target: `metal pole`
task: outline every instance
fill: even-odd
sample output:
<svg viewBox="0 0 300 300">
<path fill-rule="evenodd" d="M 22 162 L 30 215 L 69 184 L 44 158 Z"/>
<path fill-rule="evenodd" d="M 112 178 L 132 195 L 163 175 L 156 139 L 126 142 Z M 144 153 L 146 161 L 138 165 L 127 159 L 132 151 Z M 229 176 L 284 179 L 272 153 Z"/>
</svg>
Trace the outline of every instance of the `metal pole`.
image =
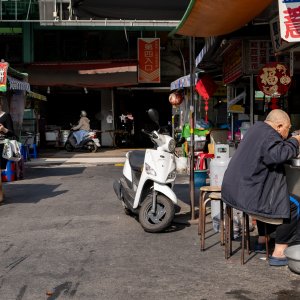
<svg viewBox="0 0 300 300">
<path fill-rule="evenodd" d="M 189 40 L 189 44 L 190 68 L 190 111 L 189 115 L 190 123 L 190 149 L 189 153 L 190 157 L 190 204 L 191 220 L 195 220 L 195 199 L 194 176 L 194 123 L 194 96 L 195 74 L 195 38 L 190 36 Z"/>
<path fill-rule="evenodd" d="M 253 83 L 254 77 L 252 73 L 250 76 L 250 124 L 253 125 L 254 123 L 254 85 Z"/>
</svg>

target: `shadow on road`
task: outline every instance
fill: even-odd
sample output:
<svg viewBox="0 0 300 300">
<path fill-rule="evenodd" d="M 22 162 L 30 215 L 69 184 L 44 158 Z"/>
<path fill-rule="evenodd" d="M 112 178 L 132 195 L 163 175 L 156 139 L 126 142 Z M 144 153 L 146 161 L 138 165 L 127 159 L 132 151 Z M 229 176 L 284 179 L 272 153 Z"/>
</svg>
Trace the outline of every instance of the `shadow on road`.
<svg viewBox="0 0 300 300">
<path fill-rule="evenodd" d="M 29 179 L 40 178 L 45 177 L 45 169 L 47 169 L 46 177 L 53 176 L 60 176 L 60 177 L 64 176 L 68 176 L 82 174 L 86 168 L 84 167 L 73 167 L 75 166 L 69 167 L 64 167 L 60 166 L 58 169 L 56 165 L 56 167 L 30 167 L 25 169 L 25 174 L 24 179 Z"/>
<path fill-rule="evenodd" d="M 55 191 L 61 184 L 52 185 L 46 184 L 19 184 L 15 185 L 5 185 L 5 199 L 2 205 L 14 203 L 36 203 L 40 201 L 55 197 L 62 194 L 68 192 L 68 190 L 63 190 Z"/>
</svg>

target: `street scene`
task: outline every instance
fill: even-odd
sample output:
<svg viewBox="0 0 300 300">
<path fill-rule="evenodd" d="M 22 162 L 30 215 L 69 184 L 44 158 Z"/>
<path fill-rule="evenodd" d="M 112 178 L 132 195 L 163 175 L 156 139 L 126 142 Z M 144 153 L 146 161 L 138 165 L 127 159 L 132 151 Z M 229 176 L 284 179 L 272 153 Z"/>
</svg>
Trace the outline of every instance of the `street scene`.
<svg viewBox="0 0 300 300">
<path fill-rule="evenodd" d="M 287 267 L 278 269 L 269 267 L 262 254 L 246 255 L 247 262 L 243 267 L 240 263 L 240 251 L 235 253 L 229 260 L 224 260 L 224 246 L 219 245 L 219 234 L 214 234 L 208 224 L 209 234 L 206 243 L 207 251 L 200 252 L 197 226 L 188 224 L 186 214 L 189 210 L 186 200 L 188 176 L 180 175 L 176 180 L 175 191 L 183 202 L 177 219 L 166 232 L 154 234 L 146 233 L 135 218 L 126 215 L 122 206 L 112 189 L 113 180 L 120 176 L 122 168 L 113 164 L 102 164 L 98 154 L 98 164 L 86 163 L 83 157 L 80 163 L 51 163 L 43 164 L 34 162 L 26 167 L 26 179 L 4 184 L 5 202 L 0 208 L 1 248 L 1 280 L 0 299 L 171 299 L 297 299 L 300 294 L 300 284 L 298 276 L 289 271 Z M 235 242 L 234 247 L 239 247 L 240 242 Z"/>
<path fill-rule="evenodd" d="M 53 300 L 57 299 L 100 300 L 190 300 L 194 299 L 281 300 L 300 299 L 300 0 L 217 0 L 146 1 L 134 0 L 0 0 L 0 253 L 0 300 Z"/>
</svg>

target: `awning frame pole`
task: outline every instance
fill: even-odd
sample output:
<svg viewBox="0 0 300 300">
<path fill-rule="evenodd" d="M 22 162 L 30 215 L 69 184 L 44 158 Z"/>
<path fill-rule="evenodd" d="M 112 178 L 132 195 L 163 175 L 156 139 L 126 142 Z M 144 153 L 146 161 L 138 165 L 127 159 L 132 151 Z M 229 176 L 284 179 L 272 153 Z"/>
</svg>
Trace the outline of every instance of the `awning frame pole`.
<svg viewBox="0 0 300 300">
<path fill-rule="evenodd" d="M 190 185 L 189 183 L 190 189 L 190 206 L 191 220 L 195 220 L 195 198 L 194 175 L 194 126 L 194 105 L 195 107 L 194 98 L 195 73 L 195 37 L 189 37 L 189 53 L 190 65 L 189 63 L 190 69 L 190 111 L 189 115 L 190 123 L 190 149 L 189 153 L 190 159 Z"/>
</svg>

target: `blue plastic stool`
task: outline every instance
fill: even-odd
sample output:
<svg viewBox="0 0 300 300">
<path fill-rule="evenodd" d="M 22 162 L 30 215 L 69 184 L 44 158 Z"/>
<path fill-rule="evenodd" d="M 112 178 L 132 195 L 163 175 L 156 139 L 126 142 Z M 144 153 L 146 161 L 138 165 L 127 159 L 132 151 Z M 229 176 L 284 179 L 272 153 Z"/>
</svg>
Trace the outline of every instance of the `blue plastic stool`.
<svg viewBox="0 0 300 300">
<path fill-rule="evenodd" d="M 27 150 L 28 148 L 26 147 L 29 147 L 22 144 L 20 148 L 21 154 L 25 162 L 26 160 L 27 162 L 28 156 L 28 150 Z"/>
<path fill-rule="evenodd" d="M 7 161 L 6 169 L 1 171 L 1 177 L 3 182 L 8 182 L 15 181 L 16 179 L 16 167 L 15 162 L 9 161 Z"/>
<path fill-rule="evenodd" d="M 29 146 L 29 154 L 31 158 L 37 158 L 37 145 L 35 144 L 33 144 Z"/>
</svg>

